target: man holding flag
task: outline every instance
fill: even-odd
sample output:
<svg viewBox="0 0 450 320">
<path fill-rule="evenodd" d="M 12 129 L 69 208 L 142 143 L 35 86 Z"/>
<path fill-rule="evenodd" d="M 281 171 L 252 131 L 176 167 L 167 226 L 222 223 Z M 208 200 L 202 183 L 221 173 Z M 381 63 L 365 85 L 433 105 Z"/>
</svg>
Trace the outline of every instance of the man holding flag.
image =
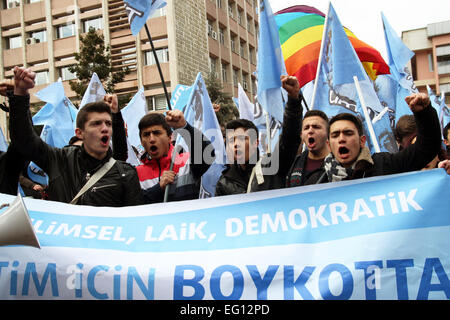
<svg viewBox="0 0 450 320">
<path fill-rule="evenodd" d="M 171 201 L 199 199 L 200 179 L 214 161 L 214 152 L 211 159 L 204 159 L 205 151 L 211 143 L 202 133 L 187 122 L 181 110 L 172 110 L 167 112 L 166 116 L 158 113 L 149 113 L 141 119 L 138 126 L 142 145 L 146 152 L 141 159 L 143 164 L 137 167 L 138 177 L 143 190 L 144 202 L 149 203 L 163 202 L 166 188 L 169 188 L 169 196 Z M 188 146 L 189 152 L 179 153 L 172 144 L 172 129 L 182 136 Z M 201 149 L 197 146 L 201 143 Z"/>
</svg>

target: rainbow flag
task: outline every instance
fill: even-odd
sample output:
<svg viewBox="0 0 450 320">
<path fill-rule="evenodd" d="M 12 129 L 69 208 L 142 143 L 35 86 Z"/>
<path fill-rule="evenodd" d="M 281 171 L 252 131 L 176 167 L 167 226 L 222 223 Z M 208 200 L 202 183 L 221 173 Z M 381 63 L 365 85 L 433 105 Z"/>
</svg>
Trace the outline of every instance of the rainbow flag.
<svg viewBox="0 0 450 320">
<path fill-rule="evenodd" d="M 279 11 L 274 15 L 278 30 L 283 56 L 285 60 L 286 69 L 289 75 L 293 75 L 297 77 L 301 88 L 307 83 L 315 79 L 321 44 L 323 33 L 325 18 L 325 14 L 313 7 L 302 5 L 297 5 Z M 344 28 L 347 35 L 353 46 L 369 77 L 374 81 L 379 74 L 389 74 L 389 67 L 377 50 L 360 40 L 348 29 Z"/>
</svg>

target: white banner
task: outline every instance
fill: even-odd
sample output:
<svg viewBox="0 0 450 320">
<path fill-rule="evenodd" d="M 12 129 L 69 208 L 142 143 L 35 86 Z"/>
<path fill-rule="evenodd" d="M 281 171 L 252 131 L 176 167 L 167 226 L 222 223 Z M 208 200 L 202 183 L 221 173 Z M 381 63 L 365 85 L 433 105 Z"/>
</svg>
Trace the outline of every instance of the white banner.
<svg viewBox="0 0 450 320">
<path fill-rule="evenodd" d="M 0 247 L 0 299 L 217 299 L 272 299 L 450 299 L 449 269 L 450 201 L 448 195 L 450 177 L 441 169 L 412 173 L 313 186 L 180 202 L 120 208 L 77 206 L 41 200 L 24 199 L 42 248 L 15 246 Z M 0 203 L 11 202 L 15 197 L 0 194 Z"/>
</svg>

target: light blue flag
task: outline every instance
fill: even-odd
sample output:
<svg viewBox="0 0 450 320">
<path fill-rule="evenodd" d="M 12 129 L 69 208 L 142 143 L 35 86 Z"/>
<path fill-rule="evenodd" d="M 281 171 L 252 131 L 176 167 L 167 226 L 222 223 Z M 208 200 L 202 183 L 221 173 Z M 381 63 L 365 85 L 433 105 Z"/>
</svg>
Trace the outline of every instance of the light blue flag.
<svg viewBox="0 0 450 320">
<path fill-rule="evenodd" d="M 137 154 L 135 152 L 134 147 L 139 153 L 145 151 L 141 144 L 139 133 L 139 123 L 142 117 L 145 116 L 147 108 L 147 104 L 144 92 L 144 88 L 141 88 L 134 96 L 127 106 L 121 110 L 122 116 L 126 125 L 127 129 L 127 143 L 128 157 L 126 162 L 134 166 L 137 166 L 141 164 Z"/>
<path fill-rule="evenodd" d="M 259 152 L 261 156 L 262 156 L 268 153 L 269 149 L 268 146 L 270 140 L 271 146 L 270 151 L 274 150 L 277 142 L 281 133 L 282 123 L 281 123 L 273 117 L 269 116 L 269 120 L 267 121 L 266 113 L 259 103 L 256 98 L 254 112 L 254 118 L 253 122 L 258 129 L 259 139 Z M 267 123 L 269 123 L 270 130 L 267 129 Z M 270 131 L 270 136 L 268 135 Z"/>
<path fill-rule="evenodd" d="M 239 110 L 239 102 L 238 98 L 232 97 L 232 99 L 234 103 L 236 108 Z"/>
<path fill-rule="evenodd" d="M 441 97 L 441 109 L 440 107 L 441 114 L 439 114 L 441 126 L 443 129 L 446 125 L 446 124 L 450 122 L 450 109 L 448 105 L 446 105 L 445 100 L 445 96 L 444 92 L 442 92 Z"/>
<path fill-rule="evenodd" d="M 192 91 L 192 86 L 180 85 L 179 83 L 175 88 L 172 94 L 171 101 L 171 105 L 173 109 L 177 109 L 183 111 L 187 104 Z"/>
<path fill-rule="evenodd" d="M 443 129 L 445 126 L 450 120 L 450 110 L 446 104 L 445 101 L 445 95 L 442 93 L 440 97 L 436 95 L 434 91 L 427 85 L 427 89 L 428 95 L 430 99 L 432 107 L 435 109 L 438 115 L 440 126 L 441 135 L 442 139 L 447 138 L 443 136 Z M 445 150 L 445 145 L 443 145 L 443 146 Z"/>
<path fill-rule="evenodd" d="M 63 85 L 61 81 L 57 81 L 36 93 L 35 96 L 41 100 L 47 102 L 44 106 L 32 119 L 34 125 L 44 125 L 41 134 L 41 139 L 51 146 L 61 148 L 68 144 L 69 140 L 75 133 L 77 110 L 65 95 Z M 48 185 L 48 176 L 35 163 L 31 162 L 28 168 L 28 175 L 30 179 L 42 185 Z"/>
<path fill-rule="evenodd" d="M 125 9 L 126 9 L 131 30 L 133 35 L 136 36 L 140 31 L 146 22 L 148 18 L 154 11 L 163 7 L 166 5 L 166 1 L 158 0 L 124 0 Z"/>
<path fill-rule="evenodd" d="M 102 101 L 104 97 L 106 94 L 106 92 L 97 74 L 94 72 L 92 76 L 89 84 L 83 96 L 79 109 L 83 108 L 86 104 L 94 102 Z"/>
<path fill-rule="evenodd" d="M 38 166 L 35 163 L 31 161 L 27 168 L 27 174 L 30 179 L 36 183 L 37 183 L 43 186 L 48 186 L 49 182 L 48 175 Z"/>
<path fill-rule="evenodd" d="M 427 87 L 427 92 L 431 102 L 432 107 L 435 109 L 438 115 L 440 114 L 441 104 L 440 97 L 438 97 L 428 84 Z"/>
<path fill-rule="evenodd" d="M 391 127 L 388 109 L 382 106 L 374 89 L 373 84 L 366 73 L 342 26 L 336 13 L 330 2 L 329 11 L 327 17 L 325 36 L 323 40 L 323 49 L 319 71 L 315 92 L 315 99 L 311 103 L 315 108 L 325 112 L 329 118 L 343 112 L 353 113 L 361 119 L 364 125 L 367 138 L 368 146 L 373 154 L 376 150 L 375 144 L 379 145 L 380 151 L 391 152 L 396 152 L 398 149 Z M 353 78 L 355 75 L 357 78 L 364 98 L 371 123 L 375 132 L 375 138 L 369 135 L 369 124 L 367 124 Z"/>
<path fill-rule="evenodd" d="M 383 108 L 387 108 L 388 110 L 391 127 L 394 130 L 397 121 L 396 116 L 396 110 L 407 108 L 409 112 L 405 109 L 404 112 L 398 112 L 402 115 L 407 114 L 412 114 L 412 113 L 403 98 L 404 106 L 397 108 L 397 105 L 401 105 L 397 101 L 397 97 L 404 96 L 399 94 L 398 95 L 398 90 L 407 90 L 402 87 L 398 85 L 398 83 L 391 74 L 378 75 L 374 82 L 374 89 Z"/>
<path fill-rule="evenodd" d="M 380 89 L 380 101 L 390 102 L 389 108 L 395 112 L 395 122 L 397 122 L 400 117 L 404 115 L 413 114 L 405 101 L 406 97 L 413 93 L 417 93 L 418 91 L 415 85 L 412 77 L 407 67 L 407 63 L 410 61 L 414 54 L 402 41 L 391 26 L 383 13 L 381 13 L 383 23 L 386 47 L 389 61 L 390 75 L 385 75 L 376 79 L 376 85 L 380 87 L 389 87 Z"/>
<path fill-rule="evenodd" d="M 221 130 L 210 99 L 206 86 L 200 72 L 197 76 L 188 102 L 184 112 L 185 119 L 189 124 L 198 129 L 211 141 L 215 151 L 215 161 L 202 177 L 201 182 L 200 198 L 206 198 L 215 196 L 215 186 L 223 171 L 227 162 L 225 147 Z M 183 145 L 184 149 L 188 150 L 180 134 L 176 143 Z"/>
<path fill-rule="evenodd" d="M 54 147 L 61 148 L 68 144 L 69 140 L 73 136 L 76 125 L 76 117 L 78 110 L 73 105 L 69 99 L 65 96 L 64 89 L 62 82 L 57 81 L 35 94 L 36 97 L 48 103 L 32 118 L 34 125 L 42 125 L 50 127 L 52 129 L 46 131 L 44 136 L 41 136 L 45 142 Z"/>
<path fill-rule="evenodd" d="M 6 152 L 8 148 L 8 144 L 5 137 L 3 133 L 3 131 L 0 127 L 0 151 Z"/>
<path fill-rule="evenodd" d="M 443 125 L 444 105 L 446 108 L 445 101 L 441 102 L 441 98 L 435 94 L 435 93 L 427 84 L 427 92 L 431 102 L 432 107 L 435 109 L 438 115 L 439 120 L 441 128 L 441 132 L 443 128 Z"/>
<path fill-rule="evenodd" d="M 126 124 L 127 128 L 127 133 L 128 139 L 131 145 L 139 149 L 142 149 L 141 140 L 140 141 L 139 130 L 138 125 L 142 117 L 145 116 L 147 108 L 146 100 L 143 87 L 141 87 L 139 91 L 133 97 L 126 107 L 121 110 L 122 116 Z"/>
<path fill-rule="evenodd" d="M 284 59 L 282 53 L 277 26 L 269 2 L 265 0 L 261 0 L 260 3 L 259 28 L 257 67 L 257 71 L 258 87 L 257 92 L 258 100 L 262 107 L 273 117 L 280 122 L 283 122 L 284 105 L 287 100 L 287 92 L 282 87 L 280 77 L 282 75 L 287 75 Z"/>
</svg>

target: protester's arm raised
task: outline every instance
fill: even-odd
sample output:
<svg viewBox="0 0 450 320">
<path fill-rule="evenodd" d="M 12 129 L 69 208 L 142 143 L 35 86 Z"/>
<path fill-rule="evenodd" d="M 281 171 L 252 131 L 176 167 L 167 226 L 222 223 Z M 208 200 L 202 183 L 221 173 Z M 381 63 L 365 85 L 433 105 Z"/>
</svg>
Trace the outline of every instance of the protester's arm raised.
<svg viewBox="0 0 450 320">
<path fill-rule="evenodd" d="M 421 93 L 417 93 L 409 96 L 405 99 L 414 115 L 417 128 L 417 137 L 416 142 L 403 150 L 392 155 L 392 162 L 390 163 L 394 172 L 403 172 L 419 170 L 425 167 L 439 152 L 441 141 L 441 136 L 439 120 L 436 111 L 431 105 L 430 100 L 426 94 Z"/>
<path fill-rule="evenodd" d="M 419 112 L 422 111 L 430 105 L 430 100 L 428 96 L 426 94 L 422 93 L 415 93 L 405 98 L 405 100 L 413 113 Z"/>
<path fill-rule="evenodd" d="M 118 99 L 116 94 L 108 94 L 104 96 L 103 101 L 108 104 L 111 110 L 113 123 L 112 126 L 112 143 L 113 159 L 119 160 L 126 161 L 128 157 L 127 136 L 124 121 L 118 105 Z"/>
<path fill-rule="evenodd" d="M 21 67 L 14 67 L 14 95 L 10 97 L 10 126 L 11 140 L 17 147 L 17 151 L 28 160 L 32 160 L 47 173 L 50 153 L 53 148 L 46 144 L 34 131 L 29 110 L 29 89 L 33 89 L 35 74 L 31 70 Z"/>
<path fill-rule="evenodd" d="M 281 76 L 282 87 L 288 92 L 288 101 L 284 113 L 282 128 L 279 145 L 279 174 L 284 177 L 288 172 L 295 158 L 301 142 L 301 136 L 300 138 L 301 131 L 303 110 L 301 103 L 301 94 L 298 79 L 293 76 Z"/>
<path fill-rule="evenodd" d="M 166 121 L 173 129 L 180 129 L 176 132 L 180 133 L 188 146 L 190 154 L 192 172 L 195 177 L 198 178 L 206 172 L 211 164 L 214 162 L 215 156 L 214 150 L 209 139 L 204 136 L 198 129 L 194 128 L 185 120 L 184 115 L 181 110 L 171 110 L 166 113 Z M 201 153 L 196 152 L 199 148 L 195 146 L 201 142 Z M 208 159 L 205 158 L 206 155 Z M 206 151 L 207 147 L 208 151 Z"/>
</svg>

